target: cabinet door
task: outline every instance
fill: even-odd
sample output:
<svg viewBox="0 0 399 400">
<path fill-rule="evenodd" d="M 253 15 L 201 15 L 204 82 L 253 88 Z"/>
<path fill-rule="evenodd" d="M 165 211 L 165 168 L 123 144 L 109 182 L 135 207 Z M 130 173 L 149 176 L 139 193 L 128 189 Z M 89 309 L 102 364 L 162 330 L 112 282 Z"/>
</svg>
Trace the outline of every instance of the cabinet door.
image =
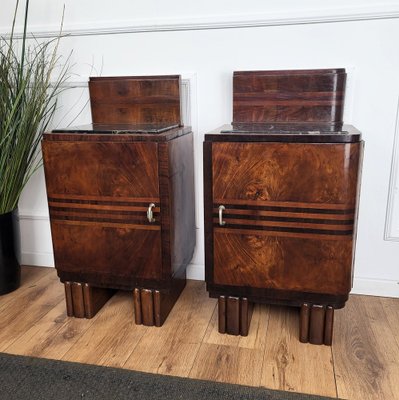
<svg viewBox="0 0 399 400">
<path fill-rule="evenodd" d="M 128 143 L 69 141 L 43 141 L 43 152 L 54 252 L 56 267 L 61 278 L 119 287 L 132 287 L 138 279 L 159 279 L 162 273 L 161 238 L 157 143 Z M 146 212 L 152 202 L 155 206 L 152 210 L 156 221 L 149 223 Z"/>
<path fill-rule="evenodd" d="M 246 143 L 212 143 L 213 217 L 213 265 L 212 278 L 214 284 L 266 288 L 336 294 L 344 294 L 350 292 L 352 273 L 352 250 L 357 191 L 360 144 Z M 223 206 L 223 226 L 219 222 L 219 206 Z"/>
</svg>

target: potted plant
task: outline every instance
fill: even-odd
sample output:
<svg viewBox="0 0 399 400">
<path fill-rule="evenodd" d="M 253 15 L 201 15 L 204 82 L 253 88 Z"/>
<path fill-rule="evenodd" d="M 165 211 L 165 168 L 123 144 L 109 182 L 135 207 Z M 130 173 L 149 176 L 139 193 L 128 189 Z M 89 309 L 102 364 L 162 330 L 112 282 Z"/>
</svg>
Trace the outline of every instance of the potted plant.
<svg viewBox="0 0 399 400">
<path fill-rule="evenodd" d="M 32 174 L 41 166 L 41 155 L 39 147 L 42 135 L 48 126 L 56 109 L 56 98 L 63 89 L 62 83 L 67 79 L 69 68 L 67 62 L 60 66 L 60 59 L 57 53 L 60 35 L 50 40 L 40 42 L 27 36 L 27 27 L 29 0 L 25 1 L 23 32 L 19 37 L 15 32 L 16 20 L 19 4 L 17 0 L 10 34 L 6 37 L 0 37 L 0 294 L 4 294 L 16 289 L 20 283 L 20 267 L 17 260 L 15 250 L 13 222 L 21 193 Z"/>
</svg>

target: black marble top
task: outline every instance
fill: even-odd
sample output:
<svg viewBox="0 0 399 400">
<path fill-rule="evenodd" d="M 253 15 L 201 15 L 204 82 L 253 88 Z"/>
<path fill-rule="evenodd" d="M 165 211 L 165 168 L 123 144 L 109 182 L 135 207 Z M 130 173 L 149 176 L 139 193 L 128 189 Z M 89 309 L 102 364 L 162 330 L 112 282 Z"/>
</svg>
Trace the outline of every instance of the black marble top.
<svg viewBox="0 0 399 400">
<path fill-rule="evenodd" d="M 90 124 L 60 129 L 56 129 L 51 132 L 56 133 L 68 133 L 91 134 L 158 134 L 180 127 L 176 124 L 161 123 L 145 124 L 96 124 Z"/>
<path fill-rule="evenodd" d="M 205 140 L 210 141 L 249 141 L 254 142 L 259 141 L 296 142 L 319 143 L 349 143 L 361 141 L 361 134 L 357 129 L 350 125 L 312 125 L 308 123 L 304 124 L 268 124 L 246 123 L 236 123 L 223 126 L 205 135 Z"/>
</svg>

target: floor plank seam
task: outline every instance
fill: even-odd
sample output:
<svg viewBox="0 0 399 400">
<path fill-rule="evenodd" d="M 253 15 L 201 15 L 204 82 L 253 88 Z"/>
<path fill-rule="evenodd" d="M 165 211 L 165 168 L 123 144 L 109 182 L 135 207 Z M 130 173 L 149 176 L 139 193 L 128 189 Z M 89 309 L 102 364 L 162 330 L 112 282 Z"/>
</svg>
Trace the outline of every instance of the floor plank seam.
<svg viewBox="0 0 399 400">
<path fill-rule="evenodd" d="M 339 398 L 338 393 L 338 386 L 336 377 L 335 366 L 334 355 L 333 348 L 333 344 L 330 348 L 331 353 L 331 357 L 333 370 L 334 381 L 336 394 L 336 398 Z"/>
<path fill-rule="evenodd" d="M 269 328 L 270 316 L 270 306 L 268 306 L 267 321 L 267 326 L 265 334 L 266 338 L 263 351 L 262 363 L 261 368 L 262 372 L 260 376 L 260 381 L 258 386 L 261 387 L 266 387 L 261 384 L 263 372 L 264 364 L 265 366 L 266 351 L 267 347 L 266 343 L 267 341 Z"/>
<path fill-rule="evenodd" d="M 204 328 L 204 332 L 200 342 L 200 346 L 198 346 L 198 349 L 195 356 L 193 360 L 193 362 L 189 371 L 187 377 L 190 377 L 195 364 L 199 353 L 204 343 L 204 339 L 212 320 L 212 316 L 215 311 L 216 307 L 217 307 L 217 303 L 215 303 L 215 305 L 213 309 L 212 310 L 211 316 L 208 321 L 208 323 L 205 329 Z"/>
</svg>

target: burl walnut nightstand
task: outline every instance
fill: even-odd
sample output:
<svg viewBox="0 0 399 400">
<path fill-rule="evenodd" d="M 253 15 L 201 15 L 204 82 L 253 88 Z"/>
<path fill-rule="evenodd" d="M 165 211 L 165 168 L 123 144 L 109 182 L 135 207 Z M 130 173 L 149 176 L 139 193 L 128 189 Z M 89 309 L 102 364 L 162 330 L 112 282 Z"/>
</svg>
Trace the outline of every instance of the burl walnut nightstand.
<svg viewBox="0 0 399 400">
<path fill-rule="evenodd" d="M 334 310 L 344 307 L 352 286 L 353 266 L 360 176 L 363 147 L 360 134 L 354 127 L 342 125 L 342 118 L 346 75 L 343 69 L 326 70 L 235 72 L 233 82 L 233 123 L 204 136 L 204 187 L 206 270 L 207 288 L 211 297 L 218 297 L 219 317 L 219 333 L 248 335 L 252 302 L 279 304 L 300 307 L 300 341 L 331 345 L 332 339 Z"/>
<path fill-rule="evenodd" d="M 90 78 L 89 85 L 93 125 L 58 130 L 45 134 L 42 144 L 55 263 L 58 275 L 65 286 L 67 315 L 83 318 L 92 318 L 113 293 L 115 289 L 131 290 L 134 294 L 135 322 L 139 324 L 161 326 L 185 286 L 186 268 L 192 257 L 195 243 L 193 136 L 190 128 L 181 125 L 180 76 Z"/>
</svg>

